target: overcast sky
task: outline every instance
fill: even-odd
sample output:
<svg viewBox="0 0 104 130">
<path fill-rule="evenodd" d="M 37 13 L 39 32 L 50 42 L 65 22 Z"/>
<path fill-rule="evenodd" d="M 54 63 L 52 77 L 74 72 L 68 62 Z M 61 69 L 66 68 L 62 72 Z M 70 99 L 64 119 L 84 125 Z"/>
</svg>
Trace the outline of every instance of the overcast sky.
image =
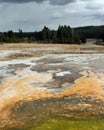
<svg viewBox="0 0 104 130">
<path fill-rule="evenodd" d="M 41 30 L 43 27 L 45 25 L 52 29 L 57 29 L 58 25 L 69 25 L 72 27 L 84 26 L 91 25 L 100 25 L 104 24 L 104 0 L 0 0 L 0 31 L 7 31 L 9 30 L 18 31 L 19 28 L 23 30 L 24 31 L 32 31 Z"/>
</svg>

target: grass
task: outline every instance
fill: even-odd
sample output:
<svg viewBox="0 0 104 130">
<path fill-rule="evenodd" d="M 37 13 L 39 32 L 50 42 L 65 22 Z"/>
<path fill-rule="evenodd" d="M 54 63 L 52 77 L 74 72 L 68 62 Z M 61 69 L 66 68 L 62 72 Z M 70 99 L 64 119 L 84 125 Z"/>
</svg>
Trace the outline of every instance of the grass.
<svg viewBox="0 0 104 130">
<path fill-rule="evenodd" d="M 48 121 L 42 124 L 38 125 L 38 127 L 37 127 L 33 125 L 33 127 L 22 129 L 24 128 L 20 129 L 11 129 L 14 130 L 104 130 L 104 119 L 93 119 L 79 120 L 75 120 L 59 119 L 49 119 Z"/>
</svg>

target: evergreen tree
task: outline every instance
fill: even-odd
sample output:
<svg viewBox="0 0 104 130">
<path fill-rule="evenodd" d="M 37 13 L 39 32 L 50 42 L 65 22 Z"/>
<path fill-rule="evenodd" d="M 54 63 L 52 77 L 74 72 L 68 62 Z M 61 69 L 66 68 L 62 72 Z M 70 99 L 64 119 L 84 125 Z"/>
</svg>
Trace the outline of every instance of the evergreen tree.
<svg viewBox="0 0 104 130">
<path fill-rule="evenodd" d="M 59 43 L 73 43 L 74 33 L 70 26 L 65 26 L 67 25 L 63 26 L 59 26 L 57 32 L 57 38 Z"/>
<path fill-rule="evenodd" d="M 50 29 L 48 27 L 44 26 L 43 30 L 41 32 L 42 40 L 48 42 L 50 42 Z"/>
<path fill-rule="evenodd" d="M 51 36 L 50 37 L 51 43 L 57 43 L 57 31 L 52 30 L 51 32 Z"/>
<path fill-rule="evenodd" d="M 17 30 L 19 31 L 19 38 L 22 39 L 23 38 L 23 34 L 22 29 Z"/>
</svg>

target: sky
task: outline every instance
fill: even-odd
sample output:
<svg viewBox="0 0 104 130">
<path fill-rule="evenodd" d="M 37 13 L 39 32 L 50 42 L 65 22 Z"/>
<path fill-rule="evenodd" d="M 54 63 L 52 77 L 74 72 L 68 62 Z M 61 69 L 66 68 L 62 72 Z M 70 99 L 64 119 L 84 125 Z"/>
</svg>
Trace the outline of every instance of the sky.
<svg viewBox="0 0 104 130">
<path fill-rule="evenodd" d="M 33 31 L 37 31 L 41 30 L 44 26 L 48 26 L 51 29 L 57 29 L 59 25 L 68 25 L 72 27 L 86 26 L 95 25 L 103 25 L 104 17 L 104 0 L 0 0 L 0 32 L 12 30 L 15 31 L 19 31 L 17 30 L 21 29 L 25 32 Z"/>
</svg>

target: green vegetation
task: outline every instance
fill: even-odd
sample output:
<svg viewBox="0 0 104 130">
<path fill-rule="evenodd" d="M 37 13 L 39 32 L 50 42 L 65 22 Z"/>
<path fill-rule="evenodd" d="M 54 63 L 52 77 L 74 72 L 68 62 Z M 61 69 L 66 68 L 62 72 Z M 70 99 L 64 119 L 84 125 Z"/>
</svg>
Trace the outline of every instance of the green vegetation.
<svg viewBox="0 0 104 130">
<path fill-rule="evenodd" d="M 74 31 L 81 36 L 85 38 L 90 38 L 94 39 L 92 38 L 98 39 L 102 39 L 104 42 L 104 25 L 100 26 L 88 26 L 82 27 L 74 28 Z"/>
<path fill-rule="evenodd" d="M 63 25 L 65 26 L 59 26 L 57 30 L 50 30 L 48 27 L 44 26 L 44 27 L 41 31 L 37 32 L 34 32 L 30 33 L 32 32 L 26 33 L 22 32 L 21 28 L 20 30 L 19 28 L 19 32 L 16 32 L 18 33 L 12 31 L 12 30 L 7 32 L 1 33 L 0 34 L 0 42 L 2 43 L 6 42 L 4 43 L 14 43 L 12 42 L 17 43 L 26 42 L 33 43 L 31 42 L 44 43 L 65 43 L 69 44 L 78 43 L 79 45 L 80 41 L 80 36 L 79 38 L 78 34 L 74 33 L 74 29 L 73 29 L 69 26 Z"/>
<path fill-rule="evenodd" d="M 102 39 L 104 42 L 104 26 L 90 26 L 84 27 L 72 28 L 69 26 L 64 25 L 64 26 L 59 25 L 58 29 L 56 30 L 50 30 L 48 27 L 44 26 L 44 27 L 41 31 L 35 32 L 23 32 L 22 29 L 19 29 L 18 32 L 14 32 L 11 30 L 7 32 L 0 33 L 0 43 L 6 42 L 7 43 L 14 43 L 12 42 L 17 43 L 25 42 L 32 43 L 32 42 L 39 43 L 57 43 L 72 44 L 77 43 L 77 44 L 81 43 L 85 43 L 87 38 L 89 38 Z"/>
<path fill-rule="evenodd" d="M 29 130 L 103 130 L 104 128 L 104 119 L 100 120 L 88 119 L 90 120 L 63 120 L 59 119 L 61 120 L 57 119 L 52 119 L 50 120 L 46 122 L 48 123 L 45 123 L 42 125 L 36 128 L 37 129 L 32 128 Z"/>
<path fill-rule="evenodd" d="M 26 128 L 22 129 L 24 128 L 18 129 L 20 128 L 16 129 L 17 128 L 13 129 L 9 129 L 12 130 L 104 130 L 104 119 L 90 119 L 76 120 L 60 119 L 49 119 L 48 121 L 42 124 L 39 124 L 37 128 L 36 125 L 29 128 Z"/>
</svg>

